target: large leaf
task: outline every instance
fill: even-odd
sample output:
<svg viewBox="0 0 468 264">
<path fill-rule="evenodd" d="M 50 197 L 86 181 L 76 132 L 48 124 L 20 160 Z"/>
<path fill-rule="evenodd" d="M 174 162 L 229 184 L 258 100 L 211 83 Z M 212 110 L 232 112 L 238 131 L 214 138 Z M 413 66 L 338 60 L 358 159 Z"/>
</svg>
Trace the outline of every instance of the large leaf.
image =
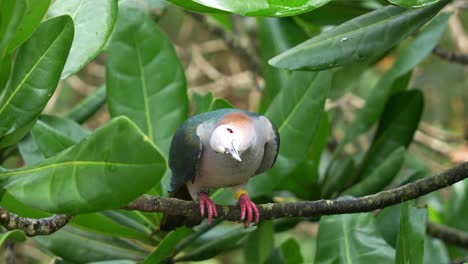
<svg viewBox="0 0 468 264">
<path fill-rule="evenodd" d="M 169 0 L 170 2 L 195 12 L 217 12 L 220 10 L 246 16 L 272 16 L 276 17 L 289 16 L 307 12 L 319 7 L 331 1 L 329 0 L 307 0 L 291 1 L 271 0 L 267 1 L 261 0 L 237 0 L 239 1 L 223 0 L 212 1 L 210 0 L 187 0 L 183 1 L 177 0 Z M 206 9 L 207 7 L 211 9 Z"/>
<path fill-rule="evenodd" d="M 229 108 L 233 108 L 233 106 L 226 100 L 222 98 L 215 98 L 210 105 L 209 110 L 210 111 L 212 111 L 220 109 Z"/>
<path fill-rule="evenodd" d="M 327 263 L 393 263 L 395 250 L 386 243 L 380 235 L 375 226 L 373 216 L 369 213 L 361 213 L 357 214 L 347 214 L 321 217 L 320 221 L 315 262 L 316 264 Z"/>
<path fill-rule="evenodd" d="M 63 15 L 68 15 L 72 17 L 75 27 L 75 32 L 72 46 L 66 63 L 61 75 L 61 80 L 78 71 L 98 55 L 103 48 L 113 29 L 117 16 L 117 0 L 102 0 L 98 1 L 90 0 L 56 0 L 47 13 L 53 17 Z"/>
<path fill-rule="evenodd" d="M 7 55 L 6 57 L 0 58 L 0 94 L 1 94 L 7 83 L 10 76 L 12 63 L 12 57 Z"/>
<path fill-rule="evenodd" d="M 344 139 L 340 143 L 339 149 L 356 138 L 356 137 L 365 132 L 378 120 L 383 110 L 388 99 L 393 94 L 401 90 L 401 88 L 393 85 L 397 80 L 405 76 L 431 52 L 437 43 L 447 24 L 449 14 L 444 13 L 438 16 L 425 27 L 421 31 L 415 40 L 403 49 L 400 53 L 391 69 L 387 72 L 384 75 L 376 85 L 372 92 L 366 99 L 366 105 L 359 111 L 357 116 L 350 128 L 348 129 Z"/>
<path fill-rule="evenodd" d="M 50 235 L 36 237 L 35 239 L 39 244 L 63 259 L 75 263 L 86 263 L 94 261 L 100 261 L 126 259 L 135 260 L 142 260 L 147 253 L 132 242 L 117 238 L 96 234 L 71 226 L 67 226 Z"/>
<path fill-rule="evenodd" d="M 286 18 L 281 19 L 277 18 L 263 18 L 259 20 L 259 42 L 262 61 L 262 69 L 265 82 L 265 87 L 261 98 L 258 113 L 264 113 L 274 98 L 282 88 L 287 86 L 287 81 L 290 76 L 289 72 L 271 66 L 266 62 L 274 56 L 294 46 L 307 39 L 307 36 L 301 28 L 290 19 Z"/>
<path fill-rule="evenodd" d="M 450 259 L 448 255 L 447 249 L 444 243 L 441 241 L 437 239 L 431 238 L 430 236 L 426 236 L 424 247 L 424 264 L 429 264 L 450 263 Z"/>
<path fill-rule="evenodd" d="M 16 33 L 21 22 L 21 17 L 23 17 L 25 12 L 26 12 L 27 4 L 26 0 L 4 0 L 0 3 L 2 4 L 0 11 L 0 59 L 9 52 L 7 52 L 7 48 L 9 44 L 15 36 Z"/>
<path fill-rule="evenodd" d="M 0 173 L 0 177 L 3 177 L 3 187 L 17 199 L 26 204 L 49 212 L 74 214 L 118 208 L 128 203 L 142 194 L 158 182 L 165 171 L 165 161 L 161 155 L 135 125 L 127 119 L 122 117 L 113 120 L 79 143 L 63 152 L 34 166 Z"/>
<path fill-rule="evenodd" d="M 73 24 L 71 19 L 67 16 L 61 16 L 43 22 L 31 37 L 19 50 L 11 77 L 7 87 L 4 92 L 0 97 L 0 146 L 16 143 L 12 140 L 8 141 L 2 137 L 8 136 L 13 137 L 13 133 L 17 132 L 15 139 L 19 139 L 28 131 L 25 127 L 30 126 L 44 108 L 55 89 L 57 84 L 71 45 L 73 37 Z"/>
<path fill-rule="evenodd" d="M 269 63 L 276 67 L 294 70 L 300 69 L 315 70 L 322 70 L 347 64 L 376 56 L 381 54 L 395 45 L 415 31 L 418 28 L 429 20 L 449 1 L 443 0 L 437 4 L 424 8 L 413 10 L 407 10 L 403 8 L 394 6 L 388 6 L 358 17 L 319 35 L 295 47 L 284 52 L 270 60 Z"/>
<path fill-rule="evenodd" d="M 173 252 L 179 242 L 193 232 L 190 228 L 182 227 L 172 231 L 160 242 L 156 248 L 145 260 L 142 264 L 162 263 L 173 254 Z"/>
<path fill-rule="evenodd" d="M 297 17 L 299 19 L 306 22 L 315 24 L 324 25 L 338 25 L 346 22 L 347 21 L 371 11 L 371 9 L 360 4 L 360 1 L 351 1 L 347 0 L 343 1 L 337 1 L 335 0 L 328 4 L 310 12 L 308 12 Z"/>
<path fill-rule="evenodd" d="M 400 220 L 400 227 L 398 235 L 396 257 L 395 263 L 409 264 L 422 264 L 424 256 L 424 244 L 426 231 L 427 213 L 427 209 L 424 208 L 420 209 L 414 207 L 406 203 L 402 208 Z"/>
<path fill-rule="evenodd" d="M 266 173 L 255 177 L 250 180 L 249 185 L 251 195 L 256 196 L 262 195 L 270 193 L 282 178 L 290 173 L 303 161 L 318 130 L 324 107 L 325 101 L 331 82 L 331 72 L 327 71 L 318 73 L 302 72 L 295 73 L 290 82 L 290 89 L 284 89 L 277 95 L 265 114 L 278 128 L 281 139 L 281 147 L 274 167 Z"/>
<path fill-rule="evenodd" d="M 192 102 L 195 109 L 195 111 L 194 115 L 202 113 L 208 111 L 213 100 L 214 100 L 213 93 L 209 92 L 204 94 L 201 94 L 194 92 L 192 94 Z"/>
<path fill-rule="evenodd" d="M 416 8 L 434 4 L 435 3 L 441 0 L 390 0 L 388 1 L 394 4 L 399 5 L 403 7 L 410 8 Z"/>
<path fill-rule="evenodd" d="M 261 221 L 260 223 L 254 231 L 250 233 L 245 244 L 244 250 L 245 256 L 245 263 L 264 263 L 265 261 L 272 251 L 274 247 L 274 227 L 272 221 Z"/>
<path fill-rule="evenodd" d="M 65 135 L 64 135 L 57 130 L 52 127 L 41 121 L 37 121 L 31 132 L 31 133 L 37 144 L 39 150 L 46 158 L 51 157 L 73 145 L 75 142 L 71 139 Z"/>
<path fill-rule="evenodd" d="M 174 49 L 170 42 L 147 15 L 137 10 L 129 9 L 123 9 L 119 14 L 116 26 L 108 47 L 107 75 L 108 105 L 112 116 L 125 115 L 135 122 L 155 145 L 162 149 L 163 154 L 167 156 L 171 139 L 176 128 L 188 117 L 188 101 L 186 93 L 186 82 L 183 68 L 177 57 Z"/>
<path fill-rule="evenodd" d="M 24 15 L 20 17 L 21 21 L 15 33 L 14 37 L 9 45 L 8 50 L 11 51 L 16 48 L 29 38 L 32 33 L 36 30 L 45 14 L 50 4 L 51 0 L 26 0 L 26 9 Z M 15 0 L 14 1 L 20 2 L 22 1 Z"/>
</svg>

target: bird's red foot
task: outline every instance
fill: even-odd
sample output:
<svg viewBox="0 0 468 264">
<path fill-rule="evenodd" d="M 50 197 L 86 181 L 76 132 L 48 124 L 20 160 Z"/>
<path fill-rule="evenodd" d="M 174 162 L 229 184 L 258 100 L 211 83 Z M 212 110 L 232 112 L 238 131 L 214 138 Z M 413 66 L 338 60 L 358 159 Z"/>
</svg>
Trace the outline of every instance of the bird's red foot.
<svg viewBox="0 0 468 264">
<path fill-rule="evenodd" d="M 241 212 L 240 219 L 242 222 L 245 218 L 247 212 L 247 218 L 244 224 L 244 227 L 247 228 L 250 224 L 251 223 L 253 218 L 253 214 L 255 214 L 255 224 L 258 224 L 260 216 L 259 212 L 256 206 L 251 200 L 247 194 L 242 194 L 238 199 Z"/>
<path fill-rule="evenodd" d="M 205 214 L 205 206 L 207 210 L 207 223 L 210 224 L 212 223 L 213 216 L 216 217 L 218 216 L 216 205 L 208 196 L 205 192 L 200 192 L 198 196 L 199 201 L 200 211 L 202 218 Z"/>
</svg>

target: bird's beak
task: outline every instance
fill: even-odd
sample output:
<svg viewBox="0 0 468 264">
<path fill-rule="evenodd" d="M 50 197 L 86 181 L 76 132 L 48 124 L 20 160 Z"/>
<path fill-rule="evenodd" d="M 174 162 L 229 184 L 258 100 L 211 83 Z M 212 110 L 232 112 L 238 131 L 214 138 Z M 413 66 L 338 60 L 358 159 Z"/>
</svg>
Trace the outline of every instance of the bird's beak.
<svg viewBox="0 0 468 264">
<path fill-rule="evenodd" d="M 239 154 L 237 150 L 234 146 L 235 145 L 231 145 L 231 147 L 227 149 L 228 154 L 232 156 L 231 157 L 235 159 L 240 162 L 242 161 Z"/>
</svg>

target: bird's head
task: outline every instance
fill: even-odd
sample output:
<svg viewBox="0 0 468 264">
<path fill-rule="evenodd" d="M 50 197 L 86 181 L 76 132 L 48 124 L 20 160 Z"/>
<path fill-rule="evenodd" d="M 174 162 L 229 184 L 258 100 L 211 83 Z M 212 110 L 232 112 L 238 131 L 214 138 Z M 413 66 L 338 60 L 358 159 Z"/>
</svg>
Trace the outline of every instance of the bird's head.
<svg viewBox="0 0 468 264">
<path fill-rule="evenodd" d="M 250 129 L 241 126 L 237 126 L 234 124 L 223 124 L 216 127 L 212 134 L 210 141 L 210 145 L 213 150 L 218 153 L 222 153 L 229 156 L 234 159 L 240 162 L 241 161 L 241 155 L 252 143 L 252 134 Z"/>
</svg>

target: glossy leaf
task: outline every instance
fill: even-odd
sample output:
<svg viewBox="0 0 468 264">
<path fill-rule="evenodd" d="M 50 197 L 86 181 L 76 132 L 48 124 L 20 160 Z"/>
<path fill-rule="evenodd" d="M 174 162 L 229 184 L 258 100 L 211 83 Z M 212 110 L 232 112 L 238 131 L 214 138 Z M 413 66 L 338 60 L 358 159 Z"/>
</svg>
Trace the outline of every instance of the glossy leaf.
<svg viewBox="0 0 468 264">
<path fill-rule="evenodd" d="M 44 160 L 46 158 L 45 157 L 40 150 L 35 140 L 31 134 L 29 134 L 23 138 L 19 143 L 18 145 L 19 153 L 20 153 L 22 158 L 27 166 L 31 166 L 40 162 Z"/>
<path fill-rule="evenodd" d="M 378 120 L 383 110 L 388 99 L 393 94 L 402 90 L 397 86 L 392 86 L 396 81 L 406 75 L 428 55 L 434 48 L 447 25 L 449 14 L 444 13 L 438 16 L 422 29 L 414 41 L 407 46 L 403 48 L 391 69 L 384 74 L 371 93 L 366 99 L 366 104 L 358 113 L 350 128 L 348 129 L 344 139 L 340 144 L 339 149 L 356 138 L 356 137 L 365 132 Z"/>
<path fill-rule="evenodd" d="M 67 118 L 49 115 L 41 115 L 39 119 L 41 121 L 57 130 L 64 135 L 70 138 L 74 142 L 76 143 L 80 141 L 91 133 L 90 131 L 84 128 L 74 121 Z"/>
<path fill-rule="evenodd" d="M 375 193 L 381 190 L 391 182 L 396 176 L 398 172 L 403 164 L 405 151 L 404 147 L 399 147 L 386 157 L 386 159 L 370 172 L 370 174 L 360 182 L 354 185 L 348 190 L 344 193 L 356 197 L 364 196 Z"/>
<path fill-rule="evenodd" d="M 423 208 L 416 208 L 406 203 L 402 208 L 400 220 L 400 227 L 398 235 L 396 257 L 395 263 L 400 263 L 405 264 L 409 263 L 414 264 L 420 264 L 424 263 L 424 243 L 426 231 L 427 215 L 427 209 Z"/>
<path fill-rule="evenodd" d="M 301 28 L 290 19 L 286 18 L 281 19 L 277 18 L 261 18 L 258 23 L 259 31 L 259 42 L 262 61 L 262 70 L 265 81 L 265 87 L 261 97 L 258 112 L 260 113 L 264 113 L 274 98 L 282 88 L 287 87 L 288 80 L 291 74 L 287 71 L 275 68 L 268 64 L 268 60 L 277 54 L 286 50 L 298 44 L 307 39 L 307 36 Z"/>
<path fill-rule="evenodd" d="M 375 218 L 377 226 L 380 232 L 387 243 L 394 248 L 396 248 L 398 235 L 400 226 L 400 220 L 403 204 L 399 204 L 387 207 L 380 211 L 378 213 Z"/>
<path fill-rule="evenodd" d="M 159 181 L 165 170 L 165 162 L 163 158 L 149 141 L 133 123 L 124 117 L 113 120 L 76 145 L 51 158 L 31 167 L 7 171 L 0 174 L 4 178 L 3 187 L 17 199 L 26 204 L 49 212 L 73 214 L 119 208 L 141 195 Z"/>
<path fill-rule="evenodd" d="M 269 221 L 261 221 L 257 227 L 254 231 L 250 233 L 245 244 L 244 249 L 245 259 L 245 263 L 264 263 L 265 261 L 272 251 L 274 247 L 274 229 L 273 222 Z"/>
<path fill-rule="evenodd" d="M 7 55 L 2 60 L 0 57 L 0 94 L 1 94 L 7 83 L 10 76 L 12 63 L 12 59 L 11 56 Z"/>
<path fill-rule="evenodd" d="M 117 16 L 117 0 L 102 0 L 98 1 L 90 0 L 58 0 L 53 3 L 48 12 L 49 16 L 54 17 L 64 15 L 69 15 L 73 20 L 75 27 L 75 32 L 71 49 L 66 63 L 61 75 L 61 80 L 78 71 L 95 58 L 104 47 L 113 29 Z"/>
<path fill-rule="evenodd" d="M 29 125 L 32 126 L 33 122 L 44 108 L 56 87 L 63 67 L 70 48 L 73 36 L 73 24 L 70 18 L 66 16 L 61 16 L 43 22 L 31 37 L 19 50 L 9 83 L 4 92 L 0 97 L 0 145 L 5 146 L 7 142 L 1 137 L 12 136 L 16 132 L 18 141 L 28 130 L 24 129 Z M 8 144 L 15 143 L 13 139 Z"/>
<path fill-rule="evenodd" d="M 134 242 L 127 241 L 122 239 L 96 234 L 71 226 L 65 226 L 64 228 L 50 235 L 36 237 L 35 239 L 41 246 L 46 248 L 56 255 L 64 259 L 73 263 L 86 263 L 94 261 L 100 261 L 124 259 L 137 260 L 142 260 L 147 253 L 147 252 L 136 246 Z"/>
<path fill-rule="evenodd" d="M 348 214 L 328 216 L 322 216 L 320 220 L 319 231 L 317 241 L 317 246 L 315 259 L 315 263 L 319 264 L 326 263 L 393 263 L 395 250 L 386 243 L 382 238 L 376 228 L 373 217 L 370 213 L 360 213 L 358 214 Z"/>
<path fill-rule="evenodd" d="M 321 70 L 344 65 L 382 54 L 408 36 L 434 16 L 448 1 L 442 0 L 437 4 L 424 8 L 413 10 L 408 10 L 394 6 L 385 7 L 358 17 L 325 32 L 295 47 L 284 52 L 270 60 L 269 63 L 276 67 L 294 70 L 302 69 L 313 70 Z"/>
<path fill-rule="evenodd" d="M 193 232 L 190 228 L 182 227 L 172 231 L 168 234 L 164 238 L 158 245 L 154 251 L 147 257 L 143 263 L 144 264 L 160 263 L 164 263 L 167 258 L 171 256 L 178 243 Z"/>
<path fill-rule="evenodd" d="M 22 241 L 26 240 L 26 236 L 24 232 L 21 230 L 11 230 L 4 233 L 0 233 L 0 245 L 4 245 L 3 244 L 7 239 L 17 241 Z"/>
<path fill-rule="evenodd" d="M 116 26 L 108 47 L 107 75 L 108 103 L 109 109 L 112 116 L 126 115 L 136 123 L 148 137 L 157 146 L 167 155 L 173 134 L 177 127 L 188 117 L 188 101 L 186 93 L 186 82 L 183 68 L 172 45 L 149 17 L 140 11 L 132 9 L 123 9 L 119 14 Z"/>
<path fill-rule="evenodd" d="M 271 192 L 273 188 L 277 185 L 281 178 L 293 171 L 299 163 L 303 161 L 304 157 L 307 153 L 316 133 L 317 133 L 324 107 L 325 101 L 331 82 L 331 71 L 317 73 L 303 72 L 295 73 L 289 84 L 291 88 L 281 90 L 269 107 L 265 115 L 276 125 L 281 136 L 281 147 L 274 167 L 266 173 L 252 178 L 249 182 L 250 195 L 258 196 L 263 195 Z"/>
<path fill-rule="evenodd" d="M 233 108 L 233 106 L 226 100 L 222 98 L 217 98 L 213 100 L 211 104 L 210 103 L 209 111 L 212 111 L 225 108 Z"/>
<path fill-rule="evenodd" d="M 24 15 L 20 16 L 21 20 L 14 37 L 9 45 L 8 50 L 11 51 L 16 48 L 29 38 L 39 25 L 47 10 L 50 4 L 51 0 L 26 0 L 26 9 Z"/>
<path fill-rule="evenodd" d="M 417 8 L 422 7 L 436 3 L 441 0 L 390 0 L 388 1 L 394 4 L 399 5 L 406 8 Z"/>
<path fill-rule="evenodd" d="M 1 4 L 2 4 L 2 8 L 0 10 L 0 59 L 8 53 L 8 46 L 15 36 L 21 23 L 21 19 L 26 11 L 27 7 L 27 0 L 3 0 Z"/>
<path fill-rule="evenodd" d="M 236 1 L 224 0 L 213 1 L 209 0 L 187 0 L 183 1 L 179 0 L 168 0 L 171 2 L 182 7 L 195 12 L 214 12 L 220 10 L 245 16 L 266 16 L 275 17 L 292 16 L 298 14 L 307 12 L 326 4 L 331 0 L 309 0 L 291 1 L 271 0 L 267 1 L 259 0 L 240 0 Z"/>
<path fill-rule="evenodd" d="M 389 100 L 381 117 L 378 130 L 371 146 L 366 155 L 358 172 L 359 178 L 361 179 L 371 175 L 376 168 L 394 151 L 400 147 L 408 147 L 418 126 L 422 114 L 423 106 L 423 94 L 418 90 L 413 90 L 401 93 L 395 95 Z"/>
<path fill-rule="evenodd" d="M 73 145 L 75 142 L 52 127 L 48 125 L 41 121 L 37 121 L 31 132 L 36 142 L 39 150 L 47 158 L 53 156 L 62 151 Z"/>
<path fill-rule="evenodd" d="M 96 113 L 105 103 L 106 99 L 106 87 L 103 85 L 98 88 L 91 94 L 81 101 L 76 105 L 67 113 L 66 117 L 79 123 L 83 123 Z"/>
<path fill-rule="evenodd" d="M 192 94 L 192 102 L 194 106 L 195 110 L 195 111 L 194 115 L 208 111 L 212 102 L 214 98 L 212 93 L 210 92 L 203 94 L 201 94 L 194 92 Z"/>
<path fill-rule="evenodd" d="M 314 10 L 301 15 L 297 17 L 301 20 L 311 23 L 321 25 L 338 25 L 359 16 L 372 11 L 370 8 L 354 3 L 351 1 L 333 1 L 328 4 Z"/>
</svg>

